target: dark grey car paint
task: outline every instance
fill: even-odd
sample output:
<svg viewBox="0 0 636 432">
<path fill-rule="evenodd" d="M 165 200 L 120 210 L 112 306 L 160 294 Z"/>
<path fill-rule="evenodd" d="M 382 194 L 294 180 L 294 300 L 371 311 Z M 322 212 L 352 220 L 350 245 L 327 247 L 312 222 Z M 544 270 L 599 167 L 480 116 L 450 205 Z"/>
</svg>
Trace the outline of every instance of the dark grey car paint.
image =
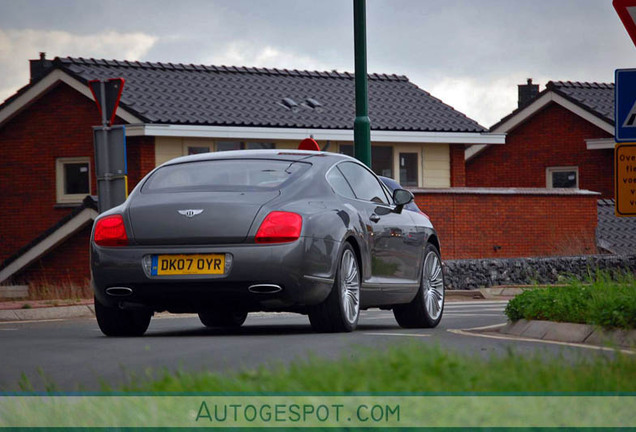
<svg viewBox="0 0 636 432">
<path fill-rule="evenodd" d="M 91 240 L 91 267 L 96 297 L 106 306 L 141 307 L 179 312 L 194 312 L 221 305 L 229 305 L 247 310 L 288 310 L 305 312 L 306 307 L 322 302 L 331 290 L 338 260 L 345 241 L 352 243 L 360 261 L 362 272 L 361 304 L 363 308 L 394 305 L 411 301 L 419 289 L 423 251 L 428 241 L 437 242 L 436 234 L 427 217 L 410 211 L 395 213 L 395 206 L 347 198 L 335 193 L 325 178 L 328 171 L 337 163 L 358 161 L 340 154 L 301 151 L 251 150 L 196 155 L 176 159 L 163 165 L 230 158 L 273 159 L 311 163 L 311 167 L 278 190 L 241 193 L 236 192 L 144 194 L 141 189 L 154 170 L 133 190 L 125 203 L 101 215 L 122 214 L 130 241 L 127 247 L 99 247 Z M 232 268 L 226 276 L 149 276 L 143 267 L 144 257 L 156 254 L 188 254 L 192 253 L 223 253 L 232 256 Z M 299 213 L 303 219 L 301 238 L 295 242 L 278 244 L 256 244 L 253 239 L 261 223 L 271 211 L 287 211 Z M 255 294 L 247 289 L 253 284 L 275 284 L 283 288 L 279 293 Z M 108 287 L 130 287 L 134 292 L 125 298 L 112 296 L 106 293 Z M 177 213 L 181 209 L 204 209 L 201 214 L 189 219 Z"/>
</svg>

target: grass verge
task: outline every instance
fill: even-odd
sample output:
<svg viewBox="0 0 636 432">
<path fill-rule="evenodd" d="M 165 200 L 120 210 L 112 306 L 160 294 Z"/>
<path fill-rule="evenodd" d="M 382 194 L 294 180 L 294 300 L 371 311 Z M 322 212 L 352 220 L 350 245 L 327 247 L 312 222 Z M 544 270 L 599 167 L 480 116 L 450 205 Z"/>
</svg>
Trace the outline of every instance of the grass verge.
<svg viewBox="0 0 636 432">
<path fill-rule="evenodd" d="M 598 273 L 594 279 L 585 281 L 571 280 L 565 287 L 552 287 L 537 289 L 531 289 L 517 296 L 508 303 L 505 312 L 510 320 L 515 321 L 520 319 L 535 320 L 542 320 L 588 324 L 610 329 L 614 328 L 631 329 L 636 328 L 636 278 L 633 274 L 619 275 L 614 278 L 605 273 Z"/>
<path fill-rule="evenodd" d="M 617 353 L 596 355 L 575 360 L 545 354 L 530 356 L 511 353 L 487 358 L 477 355 L 469 356 L 419 344 L 406 344 L 388 348 L 384 351 L 361 349 L 334 361 L 315 358 L 294 361 L 289 366 L 265 367 L 226 374 L 203 372 L 163 372 L 155 376 L 134 377 L 120 390 L 140 392 L 405 392 L 636 392 L 636 357 Z M 103 391 L 114 390 L 104 385 Z"/>
</svg>

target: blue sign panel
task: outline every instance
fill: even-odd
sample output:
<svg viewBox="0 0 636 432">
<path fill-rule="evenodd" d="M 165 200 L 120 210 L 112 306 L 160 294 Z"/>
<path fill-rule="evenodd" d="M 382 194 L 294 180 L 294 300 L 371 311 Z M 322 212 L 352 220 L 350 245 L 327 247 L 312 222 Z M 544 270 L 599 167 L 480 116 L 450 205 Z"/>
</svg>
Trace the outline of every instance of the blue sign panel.
<svg viewBox="0 0 636 432">
<path fill-rule="evenodd" d="M 636 142 L 636 69 L 617 69 L 615 72 L 615 138 L 616 142 Z"/>
</svg>

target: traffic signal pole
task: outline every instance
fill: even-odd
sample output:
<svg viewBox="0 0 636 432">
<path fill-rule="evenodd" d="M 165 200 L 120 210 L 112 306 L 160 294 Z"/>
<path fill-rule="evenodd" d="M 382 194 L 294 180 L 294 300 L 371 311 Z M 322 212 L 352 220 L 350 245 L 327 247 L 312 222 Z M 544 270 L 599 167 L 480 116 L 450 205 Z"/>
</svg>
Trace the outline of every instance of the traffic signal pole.
<svg viewBox="0 0 636 432">
<path fill-rule="evenodd" d="M 370 120 L 368 114 L 368 91 L 367 68 L 366 39 L 366 0 L 353 0 L 354 6 L 354 42 L 355 64 L 355 85 L 356 117 L 354 123 L 354 153 L 356 158 L 369 167 L 371 166 Z"/>
</svg>

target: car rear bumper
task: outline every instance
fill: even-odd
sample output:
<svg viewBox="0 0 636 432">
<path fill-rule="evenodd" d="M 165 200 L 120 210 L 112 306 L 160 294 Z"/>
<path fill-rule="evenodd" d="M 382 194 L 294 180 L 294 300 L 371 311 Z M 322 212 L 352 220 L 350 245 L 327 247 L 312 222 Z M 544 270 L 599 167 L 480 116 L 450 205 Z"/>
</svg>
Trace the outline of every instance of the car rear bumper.
<svg viewBox="0 0 636 432">
<path fill-rule="evenodd" d="M 339 253 L 340 243 L 329 240 L 303 238 L 292 243 L 269 245 L 261 244 L 229 245 L 192 247 L 162 246 L 101 247 L 91 244 L 91 266 L 95 295 L 101 303 L 110 306 L 140 306 L 176 312 L 191 312 L 220 307 L 237 307 L 252 311 L 261 310 L 300 310 L 304 307 L 320 303 L 327 297 L 332 287 L 336 261 Z M 227 273 L 222 275 L 151 276 L 148 267 L 144 268 L 144 258 L 159 254 L 225 254 L 230 256 L 232 263 Z M 112 290 L 116 287 L 127 288 L 127 290 Z"/>
</svg>

